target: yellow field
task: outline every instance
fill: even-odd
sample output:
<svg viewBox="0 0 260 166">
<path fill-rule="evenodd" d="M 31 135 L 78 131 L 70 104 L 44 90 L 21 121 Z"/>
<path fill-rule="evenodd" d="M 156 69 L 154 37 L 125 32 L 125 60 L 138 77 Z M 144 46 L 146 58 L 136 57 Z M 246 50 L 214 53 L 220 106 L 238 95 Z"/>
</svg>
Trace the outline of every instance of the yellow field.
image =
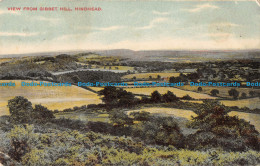
<svg viewBox="0 0 260 166">
<path fill-rule="evenodd" d="M 199 93 L 201 93 L 210 94 L 211 90 L 215 89 L 219 90 L 219 92 L 218 96 L 222 97 L 226 97 L 233 98 L 229 96 L 228 91 L 233 88 L 231 87 L 209 87 L 205 86 L 203 87 L 202 88 L 202 92 Z M 179 89 L 192 91 L 197 92 L 198 86 L 194 86 L 186 85 L 184 86 L 178 87 Z M 240 96 L 243 92 L 246 93 L 248 97 L 249 95 L 249 91 L 253 90 L 252 89 L 246 88 L 235 88 L 236 90 L 240 92 Z M 254 91 L 259 91 L 260 93 L 260 90 L 255 89 Z"/>
<path fill-rule="evenodd" d="M 225 105 L 228 106 L 236 106 L 240 108 L 247 107 L 251 109 L 259 108 L 260 110 L 260 100 L 257 96 L 257 98 L 244 99 L 240 100 L 221 100 L 220 102 Z"/>
<path fill-rule="evenodd" d="M 94 93 L 84 89 L 76 86 L 66 87 L 38 87 L 40 86 L 34 87 L 22 87 L 21 84 L 22 81 L 18 80 L 12 82 L 15 82 L 16 86 L 14 87 L 0 87 L 0 116 L 3 115 L 8 114 L 8 110 L 6 106 L 8 102 L 8 100 L 13 98 L 16 96 L 23 96 L 27 98 L 34 104 L 41 104 L 53 110 L 55 109 L 62 110 L 68 108 L 72 108 L 75 106 L 79 106 L 91 104 L 97 104 L 101 103 L 101 100 L 100 100 L 98 95 Z M 1 80 L 0 83 L 6 82 L 10 82 L 11 81 L 5 81 Z M 26 82 L 33 82 L 31 81 L 23 81 Z M 33 81 L 36 82 L 38 81 Z"/>
<path fill-rule="evenodd" d="M 206 94 L 202 94 L 194 92 L 182 90 L 176 88 L 166 87 L 150 87 L 146 88 L 124 88 L 129 92 L 131 92 L 135 94 L 140 94 L 149 95 L 156 90 L 160 93 L 163 94 L 169 91 L 173 92 L 177 97 L 182 97 L 188 94 L 190 96 L 195 99 L 214 99 L 217 97 L 213 97 Z"/>
<path fill-rule="evenodd" d="M 201 100 L 181 100 L 182 102 L 186 102 L 195 103 L 202 104 L 204 102 Z"/>
<path fill-rule="evenodd" d="M 260 120 L 260 115 L 258 114 L 248 113 L 233 111 L 232 111 L 228 114 L 231 116 L 238 116 L 238 118 L 245 119 L 246 121 L 250 121 L 250 124 L 254 125 L 256 129 L 260 132 L 260 123 L 259 118 Z"/>
<path fill-rule="evenodd" d="M 13 59 L 11 58 L 0 58 L 0 63 L 5 62 L 7 62 Z"/>
<path fill-rule="evenodd" d="M 153 77 L 151 78 L 157 78 L 158 74 L 159 75 L 162 77 L 173 77 L 171 76 L 177 77 L 181 74 L 179 73 L 139 73 L 137 74 L 132 74 L 126 75 L 121 78 L 125 79 L 123 78 L 128 79 L 133 79 L 131 78 L 136 77 L 138 79 L 148 79 L 150 75 L 151 76 Z"/>
<path fill-rule="evenodd" d="M 103 89 L 103 87 L 88 87 L 91 89 L 97 92 Z"/>
<path fill-rule="evenodd" d="M 104 68 L 108 70 L 110 69 L 110 67 L 111 67 L 111 71 L 112 70 L 122 70 L 129 71 L 127 70 L 132 71 L 134 70 L 134 67 L 126 66 L 104 66 L 100 66 L 96 69 L 104 69 Z"/>
<path fill-rule="evenodd" d="M 150 112 L 152 114 L 160 114 L 171 115 L 184 118 L 189 119 L 191 119 L 191 116 L 196 116 L 196 115 L 193 111 L 181 109 L 169 108 L 153 107 L 149 108 L 147 108 L 135 110 L 127 111 L 128 116 L 131 112 L 138 112 L 143 111 Z"/>
</svg>

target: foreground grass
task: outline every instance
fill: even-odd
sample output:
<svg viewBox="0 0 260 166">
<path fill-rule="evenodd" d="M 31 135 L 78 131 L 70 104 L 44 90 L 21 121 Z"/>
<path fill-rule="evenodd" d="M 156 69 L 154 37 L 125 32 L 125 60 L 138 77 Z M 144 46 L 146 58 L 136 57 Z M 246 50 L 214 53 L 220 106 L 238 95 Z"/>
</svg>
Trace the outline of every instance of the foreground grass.
<svg viewBox="0 0 260 166">
<path fill-rule="evenodd" d="M 252 150 L 244 152 L 228 152 L 216 149 L 212 149 L 205 151 L 194 151 L 181 149 L 177 149 L 172 146 L 167 147 L 155 146 L 147 146 L 141 142 L 137 142 L 128 137 L 118 137 L 90 132 L 83 133 L 73 130 L 67 130 L 63 131 L 55 129 L 48 129 L 43 126 L 28 126 L 25 128 L 21 126 L 15 126 L 11 131 L 5 132 L 0 129 L 0 145 L 1 149 L 4 153 L 8 153 L 13 148 L 10 145 L 11 140 L 14 140 L 26 142 L 27 149 L 18 162 L 25 166 L 44 165 L 61 165 L 65 166 L 74 165 L 157 165 L 182 165 L 186 166 L 191 165 L 256 165 L 260 163 L 260 153 Z"/>
</svg>

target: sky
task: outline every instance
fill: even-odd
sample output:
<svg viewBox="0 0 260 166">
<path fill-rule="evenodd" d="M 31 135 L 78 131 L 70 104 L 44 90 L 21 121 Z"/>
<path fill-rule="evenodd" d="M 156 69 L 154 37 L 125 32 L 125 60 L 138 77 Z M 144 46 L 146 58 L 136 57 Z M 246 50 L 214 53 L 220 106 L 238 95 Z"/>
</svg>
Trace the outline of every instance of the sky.
<svg viewBox="0 0 260 166">
<path fill-rule="evenodd" d="M 138 50 L 227 50 L 260 49 L 260 5 L 255 1 L 148 1 L 98 1 L 76 0 L 0 0 L 0 55 L 58 51 L 87 50 L 127 49 Z M 66 12 L 56 11 L 52 12 L 46 11 L 22 11 L 23 7 L 66 7 L 73 9 L 76 7 L 100 7 L 103 11 L 90 11 L 84 12 L 76 11 Z M 8 11 L 8 7 L 22 7 L 21 11 Z"/>
</svg>

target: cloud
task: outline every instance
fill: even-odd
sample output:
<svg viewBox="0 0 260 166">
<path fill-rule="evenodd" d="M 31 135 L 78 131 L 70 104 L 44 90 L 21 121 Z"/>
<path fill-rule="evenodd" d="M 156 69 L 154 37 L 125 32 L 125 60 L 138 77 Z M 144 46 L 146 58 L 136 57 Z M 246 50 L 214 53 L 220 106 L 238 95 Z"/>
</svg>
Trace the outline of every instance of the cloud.
<svg viewBox="0 0 260 166">
<path fill-rule="evenodd" d="M 141 30 L 151 29 L 155 27 L 156 25 L 160 23 L 166 22 L 170 19 L 163 17 L 159 17 L 154 19 L 149 23 L 149 25 L 141 27 L 137 27 L 136 29 Z"/>
<path fill-rule="evenodd" d="M 218 9 L 219 7 L 214 5 L 208 4 L 209 3 L 205 4 L 197 5 L 193 8 L 187 9 L 182 9 L 185 11 L 192 13 L 200 12 L 206 9 Z"/>
<path fill-rule="evenodd" d="M 96 28 L 94 28 L 94 29 L 102 31 L 113 31 L 125 28 L 124 26 L 110 26 L 110 27 Z"/>
<path fill-rule="evenodd" d="M 49 18 L 42 16 L 38 16 L 33 18 L 40 21 L 44 21 L 49 22 L 55 24 L 59 22 L 61 20 L 57 18 Z"/>
<path fill-rule="evenodd" d="M 139 11 L 135 11 L 131 13 L 130 12 L 129 16 L 134 16 L 140 13 Z"/>
<path fill-rule="evenodd" d="M 156 15 L 169 15 L 171 13 L 169 12 L 165 12 L 153 11 L 152 13 Z"/>
<path fill-rule="evenodd" d="M 260 0 L 256 0 L 257 5 L 260 6 Z"/>
<path fill-rule="evenodd" d="M 5 37 L 14 37 L 12 36 L 21 37 L 28 37 L 37 35 L 39 33 L 33 33 L 19 32 L 0 32 L 0 36 Z"/>
<path fill-rule="evenodd" d="M 221 22 L 217 23 L 211 24 L 212 26 L 221 27 L 239 27 L 240 25 L 234 23 L 226 22 Z"/>
<path fill-rule="evenodd" d="M 232 33 L 207 33 L 209 34 L 205 34 L 205 36 L 214 37 L 221 37 L 219 38 L 227 37 L 233 35 Z"/>
<path fill-rule="evenodd" d="M 98 27 L 88 26 L 84 26 L 82 27 L 77 27 L 77 29 L 82 30 L 87 30 L 91 31 L 89 30 L 96 31 L 101 31 L 105 32 L 112 31 L 116 31 L 117 30 L 127 28 L 124 26 L 116 26 L 102 27 Z"/>
</svg>

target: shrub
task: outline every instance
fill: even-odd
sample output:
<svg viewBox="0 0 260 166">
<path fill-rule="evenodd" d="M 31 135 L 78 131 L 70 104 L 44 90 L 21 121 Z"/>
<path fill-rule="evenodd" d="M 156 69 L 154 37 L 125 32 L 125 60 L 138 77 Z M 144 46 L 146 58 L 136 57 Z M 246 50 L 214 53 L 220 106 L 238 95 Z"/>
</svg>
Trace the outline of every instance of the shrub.
<svg viewBox="0 0 260 166">
<path fill-rule="evenodd" d="M 33 110 L 33 118 L 37 119 L 38 120 L 47 120 L 55 118 L 55 117 L 52 111 L 41 105 L 39 105 L 37 104 Z"/>
<path fill-rule="evenodd" d="M 35 108 L 32 107 L 32 103 L 27 99 L 21 96 L 18 96 L 8 101 L 8 105 L 10 114 L 11 114 L 11 118 L 12 122 L 17 123 L 30 123 L 39 120 L 49 120 L 55 118 L 52 111 L 41 105 L 35 105 Z"/>
<path fill-rule="evenodd" d="M 134 117 L 132 118 L 136 121 L 148 121 L 151 117 L 150 113 L 145 111 L 140 111 L 142 112 L 131 112 L 130 115 Z"/>
<path fill-rule="evenodd" d="M 231 96 L 235 99 L 237 99 L 239 95 L 239 93 L 236 89 L 232 89 L 228 91 L 229 95 L 230 96 Z"/>
<path fill-rule="evenodd" d="M 180 99 L 187 100 L 192 100 L 194 98 L 190 97 L 188 94 L 184 96 Z"/>
<path fill-rule="evenodd" d="M 162 96 L 163 101 L 166 102 L 171 102 L 179 100 L 179 98 L 174 94 L 170 91 L 166 91 L 168 92 L 166 93 Z"/>
<path fill-rule="evenodd" d="M 133 123 L 133 120 L 126 115 L 123 111 L 114 111 L 110 113 L 109 117 L 112 123 L 116 126 L 122 126 L 120 127 L 131 124 Z"/>
<path fill-rule="evenodd" d="M 23 156 L 30 151 L 32 147 L 37 145 L 38 143 L 38 138 L 33 132 L 33 126 L 27 125 L 25 126 L 16 126 L 10 131 L 9 135 L 8 135 L 11 141 L 11 147 L 8 153 L 9 156 L 14 159 L 18 161 L 20 161 Z"/>
<path fill-rule="evenodd" d="M 217 96 L 219 94 L 219 90 L 215 89 L 212 89 L 214 90 L 210 90 L 212 91 L 210 92 L 212 96 Z"/>
<path fill-rule="evenodd" d="M 157 117 L 153 116 L 149 121 L 145 121 L 134 125 L 133 128 L 132 136 L 139 138 L 147 143 L 151 144 L 166 145 L 172 145 L 180 147 L 182 144 L 182 140 L 183 136 L 177 123 L 172 117 Z"/>
<path fill-rule="evenodd" d="M 244 99 L 247 97 L 247 94 L 243 92 L 241 95 L 241 98 Z"/>
<path fill-rule="evenodd" d="M 32 103 L 27 99 L 21 96 L 18 96 L 13 99 L 11 99 L 8 101 L 8 105 L 7 105 L 9 109 L 10 114 L 13 121 L 13 122 L 18 123 L 24 123 L 29 122 L 33 120 L 33 112 Z"/>
<path fill-rule="evenodd" d="M 156 103 L 162 102 L 161 101 L 162 99 L 161 95 L 158 91 L 154 91 L 151 95 L 151 102 Z"/>
<path fill-rule="evenodd" d="M 229 116 L 225 110 L 223 106 L 222 106 L 217 103 L 205 103 L 205 107 L 200 110 L 202 111 L 197 112 L 198 116 L 193 118 L 189 126 L 198 130 L 196 133 L 189 136 L 188 137 L 186 142 L 189 148 L 193 149 L 210 148 L 214 147 L 215 148 L 220 147 L 226 150 L 239 151 L 243 151 L 249 149 L 259 150 L 258 132 L 254 126 L 242 119 L 238 119 L 238 117 L 234 116 Z"/>
</svg>

